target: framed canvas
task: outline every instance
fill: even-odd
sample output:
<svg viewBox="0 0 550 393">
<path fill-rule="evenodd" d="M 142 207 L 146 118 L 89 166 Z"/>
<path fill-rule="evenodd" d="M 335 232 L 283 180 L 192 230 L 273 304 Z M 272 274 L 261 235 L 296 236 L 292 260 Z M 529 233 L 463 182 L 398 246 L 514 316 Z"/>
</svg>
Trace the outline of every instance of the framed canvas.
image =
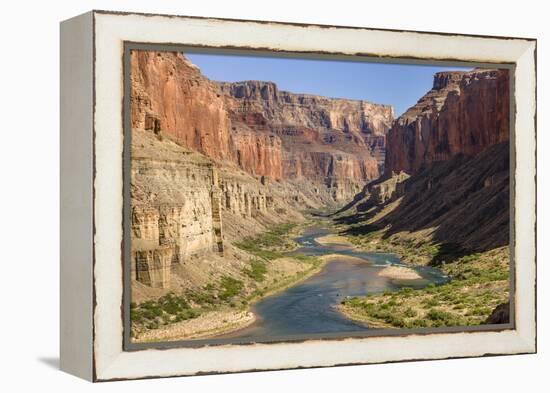
<svg viewBox="0 0 550 393">
<path fill-rule="evenodd" d="M 98 381 L 528 353 L 536 352 L 536 40 L 530 39 L 175 16 L 93 11 L 61 23 L 61 369 L 89 380 Z"/>
</svg>

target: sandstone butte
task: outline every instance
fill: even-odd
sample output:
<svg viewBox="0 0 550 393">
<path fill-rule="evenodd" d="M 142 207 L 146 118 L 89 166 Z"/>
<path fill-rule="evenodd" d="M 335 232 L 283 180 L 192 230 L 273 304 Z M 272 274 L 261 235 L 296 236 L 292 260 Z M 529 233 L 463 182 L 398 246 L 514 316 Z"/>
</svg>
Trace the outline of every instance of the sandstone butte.
<svg viewBox="0 0 550 393">
<path fill-rule="evenodd" d="M 361 101 L 329 98 L 281 91 L 271 82 L 249 81 L 233 83 L 214 82 L 202 75 L 199 69 L 180 53 L 133 51 L 131 56 L 132 194 L 132 253 L 133 295 L 136 300 L 158 297 L 170 291 L 199 287 L 223 273 L 239 277 L 246 255 L 231 245 L 235 241 L 261 231 L 273 224 L 301 219 L 300 210 L 337 205 L 353 199 L 366 203 L 361 194 L 375 195 L 378 201 L 387 202 L 404 193 L 411 179 L 426 165 L 463 156 L 475 157 L 508 140 L 509 93 L 507 72 L 500 70 L 481 70 L 435 74 L 433 88 L 402 116 L 395 120 L 392 107 Z M 490 178 L 479 180 L 492 192 L 502 185 L 503 175 L 500 167 L 492 170 Z M 429 178 L 422 184 L 423 196 L 431 185 Z M 379 191 L 369 194 L 377 186 Z"/>
</svg>

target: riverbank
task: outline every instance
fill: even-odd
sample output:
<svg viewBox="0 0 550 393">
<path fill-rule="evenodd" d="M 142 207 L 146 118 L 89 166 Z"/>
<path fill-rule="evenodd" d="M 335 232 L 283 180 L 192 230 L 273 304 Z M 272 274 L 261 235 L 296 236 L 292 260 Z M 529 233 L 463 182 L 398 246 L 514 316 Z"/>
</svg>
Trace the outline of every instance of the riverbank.
<svg viewBox="0 0 550 393">
<path fill-rule="evenodd" d="M 403 288 L 398 291 L 351 298 L 346 299 L 337 309 L 348 318 L 365 323 L 371 327 L 412 328 L 450 326 L 471 326 L 485 323 L 495 308 L 509 300 L 509 247 L 502 247 L 482 253 L 475 253 L 461 256 L 440 266 L 441 270 L 452 278 L 449 283 L 437 286 L 431 285 L 423 289 Z"/>
<path fill-rule="evenodd" d="M 298 246 L 293 239 L 301 233 L 307 224 L 288 223 L 279 225 L 252 238 L 246 238 L 234 244 L 235 250 L 249 256 L 243 261 L 234 261 L 242 266 L 236 273 L 223 275 L 198 289 L 188 290 L 178 294 L 170 293 L 155 300 L 150 300 L 137 304 L 132 304 L 131 310 L 132 328 L 132 341 L 137 342 L 164 341 L 204 338 L 229 333 L 243 328 L 255 322 L 255 317 L 249 307 L 265 297 L 273 295 L 310 277 L 318 272 L 330 258 L 320 258 L 303 255 L 288 255 Z"/>
<path fill-rule="evenodd" d="M 243 328 L 255 322 L 256 319 L 253 313 L 248 311 L 220 310 L 203 314 L 192 320 L 174 323 L 158 329 L 150 330 L 142 334 L 132 341 L 137 343 L 169 341 L 207 338 L 224 333 L 229 333 Z"/>
<path fill-rule="evenodd" d="M 276 271 L 266 277 L 267 283 L 258 287 L 242 299 L 242 306 L 236 309 L 222 305 L 218 308 L 202 311 L 200 315 L 194 318 L 162 326 L 145 332 L 134 338 L 133 342 L 153 342 L 210 338 L 216 336 L 231 333 L 247 327 L 256 321 L 256 317 L 250 308 L 253 304 L 267 297 L 272 296 L 311 277 L 319 272 L 327 262 L 332 260 L 338 255 L 330 255 L 317 258 L 304 256 L 279 258 L 270 262 Z M 281 274 L 282 271 L 289 272 L 296 263 L 311 266 L 305 270 L 295 270 L 293 275 Z"/>
</svg>

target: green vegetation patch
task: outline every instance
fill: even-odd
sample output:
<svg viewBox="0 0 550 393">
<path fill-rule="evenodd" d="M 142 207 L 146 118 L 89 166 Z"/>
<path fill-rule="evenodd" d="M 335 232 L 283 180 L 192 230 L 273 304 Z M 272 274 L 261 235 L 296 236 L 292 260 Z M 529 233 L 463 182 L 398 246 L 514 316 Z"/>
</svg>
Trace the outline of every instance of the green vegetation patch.
<svg viewBox="0 0 550 393">
<path fill-rule="evenodd" d="M 237 247 L 265 260 L 274 260 L 283 256 L 282 252 L 290 250 L 295 247 L 295 243 L 289 239 L 289 235 L 293 229 L 295 229 L 297 225 L 296 223 L 286 223 L 275 226 L 268 231 L 253 237 L 246 238 L 241 241 L 234 244 Z"/>
<path fill-rule="evenodd" d="M 509 300 L 509 256 L 508 247 L 501 247 L 487 252 L 465 255 L 440 265 L 440 269 L 452 278 L 449 283 L 437 286 L 431 285 L 422 289 L 403 288 L 398 291 L 346 299 L 342 304 L 344 312 L 374 325 L 402 328 L 453 326 L 466 326 L 483 324 L 496 306 Z"/>
<path fill-rule="evenodd" d="M 187 299 L 182 296 L 170 293 L 161 297 L 155 301 L 151 300 L 140 303 L 141 304 L 132 303 L 130 309 L 130 319 L 133 326 L 139 328 L 155 329 L 168 324 L 198 317 L 201 313 L 201 309 L 192 308 Z"/>
<path fill-rule="evenodd" d="M 236 279 L 229 276 L 222 276 L 220 284 L 220 291 L 218 297 L 222 300 L 228 300 L 240 294 L 243 289 L 244 289 L 244 285 L 242 281 Z"/>
<path fill-rule="evenodd" d="M 252 279 L 257 282 L 263 282 L 265 279 L 265 275 L 267 272 L 266 262 L 259 259 L 255 259 L 251 261 L 249 268 L 244 268 L 243 273 Z"/>
</svg>

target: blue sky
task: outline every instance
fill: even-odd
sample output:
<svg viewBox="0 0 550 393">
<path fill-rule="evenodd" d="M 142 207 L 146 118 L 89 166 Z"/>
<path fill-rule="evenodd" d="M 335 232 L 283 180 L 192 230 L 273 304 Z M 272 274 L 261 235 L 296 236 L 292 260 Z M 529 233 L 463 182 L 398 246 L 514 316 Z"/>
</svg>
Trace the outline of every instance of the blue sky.
<svg viewBox="0 0 550 393">
<path fill-rule="evenodd" d="M 212 80 L 232 82 L 247 80 L 271 81 L 277 84 L 280 90 L 285 90 L 296 93 L 306 93 L 334 97 L 366 100 L 377 103 L 394 105 L 396 117 L 404 112 L 432 87 L 433 74 L 440 71 L 457 70 L 468 70 L 472 68 L 393 64 L 324 60 L 225 55 L 211 54 L 186 53 L 187 57 L 200 68 L 203 74 Z"/>
</svg>

